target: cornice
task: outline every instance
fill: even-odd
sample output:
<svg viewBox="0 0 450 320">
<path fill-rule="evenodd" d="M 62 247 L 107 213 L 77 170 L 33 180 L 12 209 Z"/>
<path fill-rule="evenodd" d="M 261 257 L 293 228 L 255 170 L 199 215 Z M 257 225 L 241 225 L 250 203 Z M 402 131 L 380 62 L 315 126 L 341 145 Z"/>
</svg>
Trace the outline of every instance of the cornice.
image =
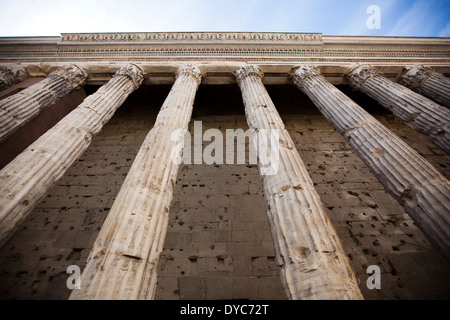
<svg viewBox="0 0 450 320">
<path fill-rule="evenodd" d="M 159 32 L 155 33 L 64 33 L 59 37 L 0 37 L 0 63 L 35 62 L 78 62 L 99 61 L 103 62 L 126 61 L 135 62 L 148 61 L 220 61 L 261 62 L 283 62 L 314 63 L 318 62 L 355 63 L 370 63 L 379 62 L 404 64 L 409 63 L 425 64 L 436 63 L 450 65 L 450 38 L 371 37 L 339 36 L 323 36 L 319 33 L 267 33 L 245 32 Z"/>
</svg>

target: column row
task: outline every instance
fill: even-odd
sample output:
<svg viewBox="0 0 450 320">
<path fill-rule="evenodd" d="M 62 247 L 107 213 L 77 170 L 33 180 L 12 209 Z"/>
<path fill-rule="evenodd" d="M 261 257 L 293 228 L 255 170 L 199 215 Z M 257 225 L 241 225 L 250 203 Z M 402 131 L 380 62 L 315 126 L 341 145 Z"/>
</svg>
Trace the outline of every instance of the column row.
<svg viewBox="0 0 450 320">
<path fill-rule="evenodd" d="M 82 288 L 72 292 L 70 299 L 152 299 L 156 290 L 158 261 L 163 248 L 168 222 L 170 206 L 173 196 L 173 190 L 178 172 L 179 162 L 175 159 L 181 156 L 181 148 L 176 156 L 173 151 L 178 143 L 183 144 L 183 140 L 177 142 L 171 139 L 172 133 L 187 131 L 192 112 L 195 94 L 201 80 L 201 74 L 197 66 L 185 65 L 179 68 L 175 82 L 158 115 L 154 126 L 145 139 L 98 235 L 81 278 Z"/>
<path fill-rule="evenodd" d="M 326 80 L 315 67 L 305 65 L 297 68 L 293 77 L 295 83 L 314 103 L 327 120 L 341 133 L 354 150 L 366 164 L 390 194 L 404 207 L 406 211 L 447 261 L 450 261 L 450 182 L 428 162 L 413 149 L 363 109 Z"/>
<path fill-rule="evenodd" d="M 41 111 L 54 103 L 59 99 L 66 95 L 75 89 L 83 85 L 87 77 L 87 72 L 75 65 L 61 67 L 49 74 L 49 76 L 36 84 L 0 101 L 0 143 L 26 123 L 38 115 Z"/>
<path fill-rule="evenodd" d="M 376 69 L 366 65 L 356 67 L 348 75 L 349 82 L 352 87 L 365 93 L 372 98 L 378 101 L 379 103 L 398 117 L 405 123 L 417 131 L 429 136 L 430 140 L 448 153 L 450 153 L 450 110 L 415 92 L 397 83 L 390 80 L 378 73 Z"/>
<path fill-rule="evenodd" d="M 83 289 L 72 292 L 71 299 L 153 299 L 156 283 L 156 267 L 165 237 L 171 200 L 179 164 L 174 158 L 175 143 L 171 138 L 173 133 L 186 131 L 191 115 L 196 91 L 201 81 L 201 73 L 197 67 L 189 64 L 180 67 L 173 86 L 159 113 L 153 129 L 149 132 L 98 236 L 82 276 Z M 278 169 L 268 175 L 258 159 L 272 232 L 284 286 L 288 297 L 294 299 L 362 299 L 357 281 L 337 235 L 299 155 L 261 80 L 263 74 L 255 66 L 245 66 L 235 74 L 242 93 L 248 124 L 255 136 L 263 130 L 276 130 L 280 144 Z M 442 254 L 449 259 L 449 182 L 424 159 L 375 119 L 324 79 L 313 66 L 300 66 L 295 69 L 294 82 L 316 105 L 323 114 L 347 140 L 385 187 L 403 206 Z M 114 112 L 143 81 L 143 72 L 138 66 L 128 65 L 119 70 L 113 78 L 28 148 L 0 172 L 0 244 L 4 243 L 31 210 L 89 145 L 92 138 L 112 116 Z M 262 143 L 262 151 L 268 153 L 268 146 Z M 368 78 L 360 86 L 367 86 Z"/>
<path fill-rule="evenodd" d="M 417 65 L 406 69 L 405 69 L 401 77 L 400 82 L 409 88 L 433 100 L 438 103 L 447 107 L 450 107 L 450 79 L 428 67 Z"/>
<path fill-rule="evenodd" d="M 125 100 L 141 83 L 143 79 L 143 73 L 137 66 L 128 65 L 121 68 L 109 82 L 92 95 L 87 98 L 76 108 L 43 135 L 0 171 L 0 246 L 4 243 L 17 228 L 18 224 L 28 215 L 33 208 L 46 194 L 51 187 L 60 179 L 75 160 L 79 158 L 89 145 L 93 135 L 97 134 L 106 122 L 111 118 L 115 111 Z"/>
</svg>

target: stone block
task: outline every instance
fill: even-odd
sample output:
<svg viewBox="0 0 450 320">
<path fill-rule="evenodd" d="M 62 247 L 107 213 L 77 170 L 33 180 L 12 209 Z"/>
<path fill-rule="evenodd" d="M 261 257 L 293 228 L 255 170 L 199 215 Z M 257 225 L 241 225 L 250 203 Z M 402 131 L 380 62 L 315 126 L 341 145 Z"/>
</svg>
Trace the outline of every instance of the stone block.
<svg viewBox="0 0 450 320">
<path fill-rule="evenodd" d="M 187 249 L 191 246 L 192 238 L 192 234 L 187 232 L 181 233 L 175 233 L 171 232 L 166 234 L 165 244 L 163 245 L 167 248 L 180 249 Z"/>
<path fill-rule="evenodd" d="M 259 282 L 258 291 L 258 299 L 269 300 L 282 300 L 286 299 L 286 295 L 281 285 L 281 283 L 278 277 L 276 278 L 261 278 Z"/>
<path fill-rule="evenodd" d="M 254 300 L 258 299 L 259 285 L 259 279 L 254 277 L 244 277 L 235 276 L 233 279 L 233 284 L 232 299 L 243 299 L 248 300 L 246 299 Z"/>
<path fill-rule="evenodd" d="M 181 300 L 205 300 L 207 296 L 206 295 L 206 278 L 190 277 L 178 277 L 178 286 Z"/>
<path fill-rule="evenodd" d="M 233 277 L 207 277 L 206 280 L 206 298 L 210 300 L 228 300 L 232 299 L 233 285 Z"/>
</svg>

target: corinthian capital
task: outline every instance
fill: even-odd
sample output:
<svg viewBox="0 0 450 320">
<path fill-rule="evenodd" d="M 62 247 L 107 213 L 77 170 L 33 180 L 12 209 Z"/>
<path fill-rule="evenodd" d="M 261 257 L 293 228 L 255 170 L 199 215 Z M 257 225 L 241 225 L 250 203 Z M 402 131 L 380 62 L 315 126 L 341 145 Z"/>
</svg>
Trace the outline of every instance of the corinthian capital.
<svg viewBox="0 0 450 320">
<path fill-rule="evenodd" d="M 191 76 L 197 81 L 198 85 L 201 83 L 202 75 L 200 69 L 195 65 L 187 63 L 180 66 L 177 71 L 176 78 L 177 78 L 182 75 L 187 75 Z"/>
<path fill-rule="evenodd" d="M 251 65 L 247 65 L 243 67 L 236 72 L 236 79 L 238 83 L 238 84 L 246 77 L 252 74 L 257 76 L 260 78 L 264 77 L 263 76 L 263 74 L 261 71 L 257 66 Z"/>
<path fill-rule="evenodd" d="M 297 85 L 300 89 L 302 88 L 304 83 L 307 78 L 313 75 L 320 75 L 319 71 L 315 66 L 311 65 L 298 65 L 300 66 L 295 66 L 292 70 L 292 77 L 295 85 Z"/>
<path fill-rule="evenodd" d="M 141 68 L 136 65 L 132 64 L 129 64 L 122 67 L 118 70 L 114 76 L 125 76 L 129 78 L 133 81 L 136 90 L 142 84 L 144 77 L 144 72 Z"/>
<path fill-rule="evenodd" d="M 416 90 L 420 90 L 425 81 L 431 77 L 439 74 L 434 71 L 430 68 L 424 66 L 416 65 L 405 69 L 401 77 L 401 83 L 410 88 Z"/>
<path fill-rule="evenodd" d="M 85 70 L 81 68 L 76 65 L 66 65 L 68 66 L 64 66 L 60 67 L 54 71 L 49 74 L 49 78 L 54 77 L 59 77 L 64 79 L 69 86 L 73 89 L 78 87 L 84 83 L 88 76 L 88 74 Z"/>
<path fill-rule="evenodd" d="M 0 66 L 0 88 L 4 89 L 4 88 L 12 86 L 12 85 L 22 81 L 27 78 L 28 75 L 26 69 L 22 67 L 18 66 Z M 3 82 L 3 87 L 2 85 Z"/>
<path fill-rule="evenodd" d="M 351 70 L 347 75 L 350 84 L 353 88 L 358 90 L 363 91 L 364 88 L 364 84 L 367 80 L 373 76 L 378 74 L 378 73 L 375 68 L 372 67 L 368 65 L 361 65 Z"/>
</svg>

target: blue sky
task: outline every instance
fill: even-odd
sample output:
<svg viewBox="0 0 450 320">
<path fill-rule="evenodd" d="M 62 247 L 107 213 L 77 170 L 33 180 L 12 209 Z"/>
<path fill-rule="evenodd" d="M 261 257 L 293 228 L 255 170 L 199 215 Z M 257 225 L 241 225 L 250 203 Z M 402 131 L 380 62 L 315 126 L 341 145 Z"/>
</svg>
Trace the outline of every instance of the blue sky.
<svg viewBox="0 0 450 320">
<path fill-rule="evenodd" d="M 264 32 L 317 32 L 327 35 L 409 36 L 450 37 L 450 0 L 281 0 L 81 0 L 77 1 L 55 0 L 0 0 L 0 36 L 57 36 L 61 33 L 80 32 L 146 32 L 169 31 L 233 31 Z M 381 15 L 381 29 L 369 29 L 366 23 L 371 14 L 367 13 L 367 8 L 371 5 L 379 6 Z"/>
</svg>

